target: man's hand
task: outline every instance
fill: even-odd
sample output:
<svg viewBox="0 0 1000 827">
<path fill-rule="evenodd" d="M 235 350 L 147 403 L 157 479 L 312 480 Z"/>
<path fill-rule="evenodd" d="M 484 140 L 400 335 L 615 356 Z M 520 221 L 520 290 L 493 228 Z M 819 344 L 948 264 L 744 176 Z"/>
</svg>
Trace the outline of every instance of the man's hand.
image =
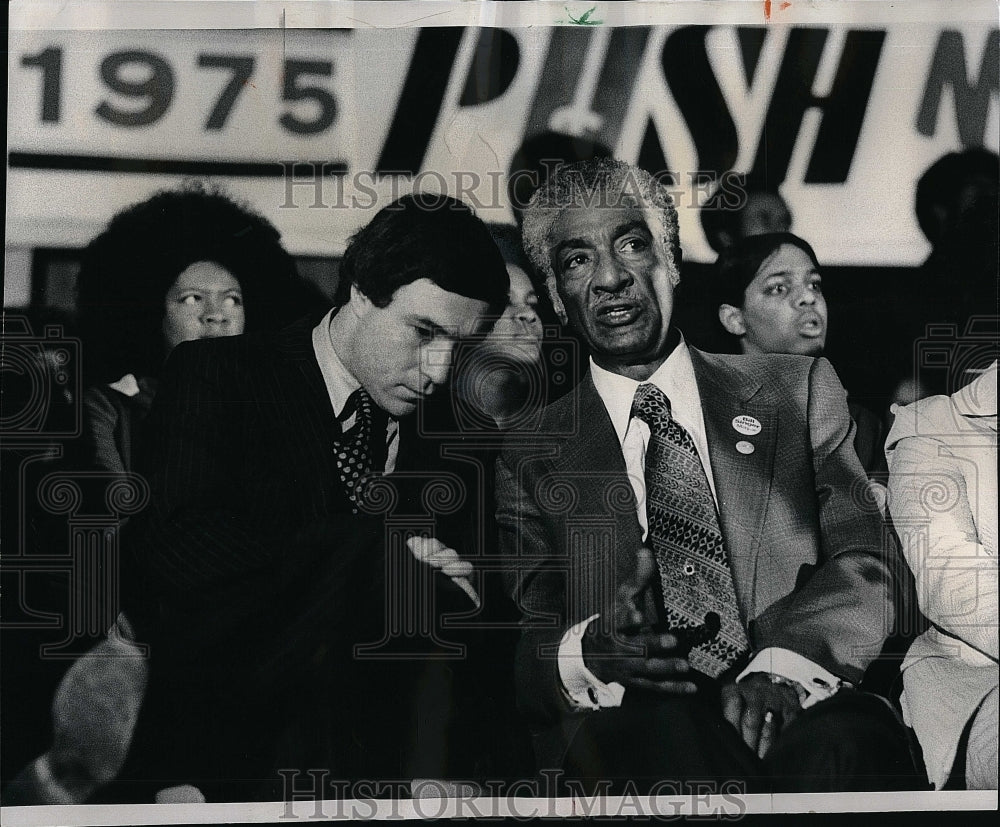
<svg viewBox="0 0 1000 827">
<path fill-rule="evenodd" d="M 416 559 L 440 571 L 447 576 L 470 597 L 476 607 L 480 608 L 480 599 L 469 578 L 474 570 L 471 563 L 460 558 L 455 550 L 445 546 L 442 542 L 432 537 L 414 536 L 407 539 L 407 546 Z"/>
<path fill-rule="evenodd" d="M 798 695 L 792 687 L 785 684 L 772 682 L 769 675 L 762 673 L 752 673 L 739 682 L 725 685 L 721 692 L 724 718 L 739 731 L 745 743 L 761 758 L 765 757 L 778 734 L 797 717 L 801 709 Z"/>
<path fill-rule="evenodd" d="M 595 620 L 583 639 L 584 662 L 589 670 L 604 683 L 615 681 L 625 686 L 670 694 L 690 694 L 696 692 L 697 686 L 685 678 L 690 668 L 688 661 L 676 654 L 677 638 L 669 633 L 656 633 L 651 630 L 649 604 L 653 591 L 650 587 L 652 578 L 659 575 L 651 551 L 644 547 L 639 550 L 636 570 L 632 577 L 618 587 L 615 596 L 613 630 L 608 634 L 603 617 Z"/>
</svg>

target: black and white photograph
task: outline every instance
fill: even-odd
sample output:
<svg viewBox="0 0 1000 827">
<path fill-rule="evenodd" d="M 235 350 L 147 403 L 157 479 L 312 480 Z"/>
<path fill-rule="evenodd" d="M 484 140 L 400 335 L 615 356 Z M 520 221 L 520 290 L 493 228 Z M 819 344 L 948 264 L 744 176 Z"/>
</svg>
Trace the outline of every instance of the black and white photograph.
<svg viewBox="0 0 1000 827">
<path fill-rule="evenodd" d="M 14 0 L 9 4 L 5 252 L 0 367 L 0 818 L 11 827 L 344 820 L 604 818 L 737 821 L 791 814 L 958 812 L 963 824 L 998 808 L 997 360 L 1000 353 L 1000 7 L 997 0 L 637 0 L 630 2 L 435 0 Z"/>
</svg>

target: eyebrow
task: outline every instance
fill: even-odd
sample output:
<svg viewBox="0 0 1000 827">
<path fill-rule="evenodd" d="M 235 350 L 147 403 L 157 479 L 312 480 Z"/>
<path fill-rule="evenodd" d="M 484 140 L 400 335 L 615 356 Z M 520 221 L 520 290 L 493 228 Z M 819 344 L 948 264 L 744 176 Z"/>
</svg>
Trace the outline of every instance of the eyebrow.
<svg viewBox="0 0 1000 827">
<path fill-rule="evenodd" d="M 219 289 L 215 289 L 198 286 L 192 286 L 178 287 L 172 286 L 168 292 L 172 291 L 181 294 L 189 292 L 212 293 L 242 293 L 242 288 L 238 286 Z"/>
<path fill-rule="evenodd" d="M 612 236 L 615 241 L 622 236 L 637 229 L 641 229 L 651 234 L 645 221 L 641 219 L 634 219 L 617 226 L 613 231 Z M 566 239 L 559 243 L 554 250 L 553 254 L 558 255 L 566 249 L 581 247 L 585 248 L 592 246 L 587 240 L 579 238 Z"/>
<path fill-rule="evenodd" d="M 644 230 L 648 233 L 650 232 L 648 226 L 644 220 L 640 219 L 636 219 L 617 226 L 613 234 L 613 238 L 617 239 L 631 231 L 638 229 Z"/>
<path fill-rule="evenodd" d="M 449 336 L 453 335 L 451 331 L 426 317 L 422 316 L 409 315 L 407 318 L 408 322 L 414 325 L 428 328 L 436 335 L 440 335 Z"/>
<path fill-rule="evenodd" d="M 768 273 L 764 278 L 787 277 L 793 275 L 792 271 L 786 269 L 784 270 Z M 817 276 L 822 277 L 822 273 L 815 267 L 811 267 L 806 275 L 811 276 Z"/>
</svg>

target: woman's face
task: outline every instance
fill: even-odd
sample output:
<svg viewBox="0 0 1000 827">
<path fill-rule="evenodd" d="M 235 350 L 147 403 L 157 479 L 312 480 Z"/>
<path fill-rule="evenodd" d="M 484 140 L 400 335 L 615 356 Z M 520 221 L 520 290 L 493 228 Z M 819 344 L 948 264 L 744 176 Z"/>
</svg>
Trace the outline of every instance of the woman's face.
<svg viewBox="0 0 1000 827">
<path fill-rule="evenodd" d="M 738 317 L 743 352 L 751 353 L 775 353 L 809 355 L 818 355 L 823 352 L 827 330 L 827 307 L 822 291 L 822 279 L 816 267 L 807 253 L 793 245 L 784 244 L 765 260 L 744 292 L 744 302 Z"/>
<path fill-rule="evenodd" d="M 179 343 L 196 339 L 238 335 L 243 332 L 245 324 L 242 292 L 238 280 L 225 268 L 215 262 L 201 261 L 193 264 L 180 273 L 166 294 L 163 327 L 164 342 L 168 353 Z"/>
<path fill-rule="evenodd" d="M 520 362 L 532 364 L 537 363 L 541 356 L 542 324 L 537 314 L 538 297 L 527 273 L 521 268 L 512 264 L 507 264 L 507 270 L 510 280 L 509 303 L 503 314 L 497 321 L 487 340 L 491 349 L 495 352 L 500 352 Z"/>
</svg>

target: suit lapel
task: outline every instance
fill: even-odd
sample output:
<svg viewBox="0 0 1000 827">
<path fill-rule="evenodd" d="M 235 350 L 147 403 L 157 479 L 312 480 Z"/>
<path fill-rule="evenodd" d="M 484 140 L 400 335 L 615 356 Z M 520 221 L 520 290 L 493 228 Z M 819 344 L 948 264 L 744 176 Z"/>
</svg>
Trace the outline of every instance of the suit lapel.
<svg viewBox="0 0 1000 827">
<path fill-rule="evenodd" d="M 275 338 L 275 348 L 279 357 L 276 378 L 290 398 L 304 402 L 316 413 L 323 411 L 325 420 L 330 423 L 332 432 L 337 431 L 331 427 L 334 419 L 328 393 L 316 358 L 312 340 L 313 325 L 310 320 L 302 320 L 278 332 Z M 331 414 L 328 418 L 324 415 L 327 411 Z"/>
<path fill-rule="evenodd" d="M 275 338 L 276 358 L 273 375 L 276 409 L 287 413 L 288 421 L 284 430 L 286 437 L 294 447 L 292 453 L 298 461 L 297 476 L 304 480 L 318 498 L 317 507 L 320 512 L 342 510 L 346 507 L 347 497 L 339 478 L 334 459 L 334 444 L 340 433 L 333 411 L 326 385 L 319 367 L 312 342 L 312 329 L 316 326 L 313 319 L 304 319 L 279 332 Z"/>
<path fill-rule="evenodd" d="M 618 576 L 627 576 L 634 570 L 636 552 L 642 541 L 641 529 L 636 514 L 636 502 L 628 477 L 625 463 L 612 422 L 588 372 L 578 386 L 575 409 L 564 414 L 562 424 L 569 434 L 552 460 L 557 475 L 563 475 L 575 486 L 579 496 L 576 512 L 585 518 L 595 515 L 613 515 L 615 523 L 614 562 Z"/>
<path fill-rule="evenodd" d="M 777 429 L 777 406 L 761 392 L 761 383 L 752 376 L 724 361 L 690 348 L 701 401 L 711 466 L 719 505 L 720 525 L 730 558 L 737 594 L 745 611 L 752 610 L 750 599 L 756 561 L 771 489 Z M 758 434 L 743 434 L 734 427 L 733 420 L 740 415 L 751 416 L 760 423 L 761 429 Z M 753 451 L 745 454 L 736 448 L 738 442 L 751 444 Z"/>
</svg>

